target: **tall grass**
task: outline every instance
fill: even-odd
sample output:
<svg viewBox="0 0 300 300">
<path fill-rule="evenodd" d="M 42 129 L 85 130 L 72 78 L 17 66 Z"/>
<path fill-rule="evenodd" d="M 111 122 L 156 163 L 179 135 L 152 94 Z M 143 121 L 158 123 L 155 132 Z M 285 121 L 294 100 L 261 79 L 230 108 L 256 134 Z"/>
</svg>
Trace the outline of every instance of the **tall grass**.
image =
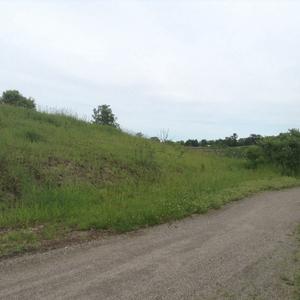
<svg viewBox="0 0 300 300">
<path fill-rule="evenodd" d="M 211 208 L 217 208 L 225 203 L 264 189 L 279 188 L 295 185 L 299 183 L 298 179 L 291 177 L 283 177 L 269 165 L 252 170 L 246 168 L 244 160 L 216 155 L 216 154 L 185 150 L 180 146 L 166 145 L 129 135 L 113 128 L 94 125 L 63 114 L 53 114 L 38 112 L 0 105 L 0 228 L 5 229 L 29 228 L 43 224 L 61 224 L 71 229 L 81 230 L 96 229 L 112 229 L 118 231 L 125 231 L 184 217 L 194 213 L 202 213 Z"/>
</svg>

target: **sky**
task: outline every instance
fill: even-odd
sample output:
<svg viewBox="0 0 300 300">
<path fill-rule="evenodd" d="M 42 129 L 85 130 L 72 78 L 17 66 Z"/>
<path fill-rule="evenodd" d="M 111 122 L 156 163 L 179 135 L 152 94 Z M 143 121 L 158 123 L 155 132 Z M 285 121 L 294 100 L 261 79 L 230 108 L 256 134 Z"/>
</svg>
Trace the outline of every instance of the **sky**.
<svg viewBox="0 0 300 300">
<path fill-rule="evenodd" d="M 204 138 L 213 139 L 228 136 L 235 132 L 242 137 L 253 133 L 269 135 L 300 127 L 300 1 L 254 1 L 236 1 L 140 0 L 136 1 L 92 0 L 50 0 L 22 1 L 0 0 L 0 93 L 9 89 L 17 89 L 25 96 L 34 98 L 41 109 L 63 109 L 89 120 L 94 107 L 103 104 L 109 104 L 123 129 L 133 132 L 142 132 L 148 136 L 159 136 L 162 131 L 168 130 L 170 139 Z"/>
</svg>

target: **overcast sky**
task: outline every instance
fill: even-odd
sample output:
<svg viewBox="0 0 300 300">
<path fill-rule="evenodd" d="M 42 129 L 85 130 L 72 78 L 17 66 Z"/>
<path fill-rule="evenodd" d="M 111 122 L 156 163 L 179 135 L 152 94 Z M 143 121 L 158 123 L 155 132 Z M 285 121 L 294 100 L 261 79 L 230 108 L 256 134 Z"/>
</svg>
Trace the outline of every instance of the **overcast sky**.
<svg viewBox="0 0 300 300">
<path fill-rule="evenodd" d="M 41 107 L 65 108 L 81 116 L 90 117 L 93 107 L 102 104 L 110 104 L 123 128 L 134 131 L 141 131 L 149 136 L 158 135 L 162 129 L 169 129 L 170 137 L 174 139 L 224 137 L 236 132 L 241 136 L 256 133 L 266 135 L 300 127 L 300 1 L 188 1 L 184 0 L 94 1 L 41 0 L 31 1 L 0 0 L 0 92 L 9 89 L 17 89 L 26 96 L 32 96 Z"/>
</svg>

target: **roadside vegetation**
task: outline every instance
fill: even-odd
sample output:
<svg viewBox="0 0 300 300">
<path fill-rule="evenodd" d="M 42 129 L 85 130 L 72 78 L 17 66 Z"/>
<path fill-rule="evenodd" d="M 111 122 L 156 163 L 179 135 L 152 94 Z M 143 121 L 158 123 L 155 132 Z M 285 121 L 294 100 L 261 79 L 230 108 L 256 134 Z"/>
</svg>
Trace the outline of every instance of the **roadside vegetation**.
<svg viewBox="0 0 300 300">
<path fill-rule="evenodd" d="M 121 131 L 115 120 L 110 120 L 114 126 L 97 124 L 96 119 L 101 123 L 100 111 L 95 109 L 95 122 L 91 123 L 58 113 L 52 114 L 1 103 L 0 109 L 0 256 L 48 246 L 66 240 L 91 238 L 101 232 L 124 232 L 185 217 L 195 213 L 204 213 L 212 208 L 216 209 L 228 202 L 239 199 L 256 192 L 269 189 L 278 189 L 300 185 L 295 172 L 285 173 L 275 165 L 267 161 L 250 168 L 248 159 L 219 155 L 215 153 L 194 151 L 175 143 L 162 143 L 157 140 L 130 135 Z"/>
</svg>

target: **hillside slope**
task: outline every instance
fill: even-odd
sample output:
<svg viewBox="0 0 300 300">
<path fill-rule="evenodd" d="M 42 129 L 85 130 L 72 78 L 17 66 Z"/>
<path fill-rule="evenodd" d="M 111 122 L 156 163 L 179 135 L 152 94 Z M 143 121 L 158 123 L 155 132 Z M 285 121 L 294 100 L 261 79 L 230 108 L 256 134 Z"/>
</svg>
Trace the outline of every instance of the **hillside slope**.
<svg viewBox="0 0 300 300">
<path fill-rule="evenodd" d="M 126 231 L 141 227 L 160 223 L 192 214 L 205 212 L 210 208 L 217 208 L 227 202 L 264 189 L 288 187 L 300 183 L 296 178 L 282 176 L 275 170 L 270 167 L 265 167 L 254 170 L 247 169 L 243 160 L 224 157 L 208 153 L 188 151 L 180 146 L 167 145 L 132 136 L 112 128 L 94 125 L 63 114 L 50 114 L 0 105 L 0 255 L 5 255 L 10 253 L 41 246 L 45 240 L 63 239 L 72 231 L 96 229 L 119 231 Z"/>
</svg>

